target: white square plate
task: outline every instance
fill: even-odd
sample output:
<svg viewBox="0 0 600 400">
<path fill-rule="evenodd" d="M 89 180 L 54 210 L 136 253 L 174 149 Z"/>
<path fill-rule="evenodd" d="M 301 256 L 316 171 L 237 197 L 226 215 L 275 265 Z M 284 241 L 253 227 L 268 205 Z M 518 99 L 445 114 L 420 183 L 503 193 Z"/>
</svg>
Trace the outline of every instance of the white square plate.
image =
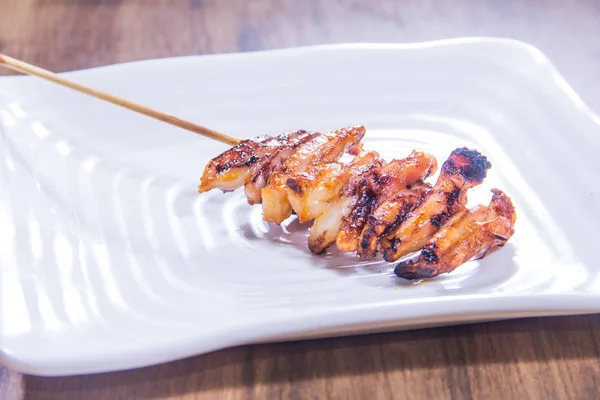
<svg viewBox="0 0 600 400">
<path fill-rule="evenodd" d="M 350 45 L 313 47 L 254 53 L 153 60 L 69 73 L 70 78 L 242 138 L 303 128 L 323 131 L 359 123 L 367 127 L 366 148 L 378 150 L 387 159 L 403 157 L 415 148 L 434 153 L 442 163 L 454 148 L 467 145 L 483 152 L 493 165 L 484 184 L 469 193 L 470 203 L 488 203 L 491 187 L 500 187 L 513 198 L 518 214 L 516 233 L 507 246 L 480 261 L 469 262 L 452 273 L 421 284 L 409 284 L 393 275 L 393 265 L 380 261 L 358 262 L 353 255 L 312 256 L 306 245 L 309 226 L 301 226 L 292 218 L 281 227 L 262 222 L 260 207 L 248 207 L 242 192 L 197 194 L 197 185 L 205 163 L 226 146 L 35 78 L 9 77 L 0 79 L 0 361 L 15 370 L 40 375 L 80 374 L 145 366 L 239 344 L 378 331 L 529 316 L 587 313 L 600 311 L 600 265 L 595 254 L 600 244 L 600 182 L 597 158 L 600 153 L 600 119 L 586 107 L 540 51 L 517 41 L 481 38 L 406 45 Z"/>
</svg>

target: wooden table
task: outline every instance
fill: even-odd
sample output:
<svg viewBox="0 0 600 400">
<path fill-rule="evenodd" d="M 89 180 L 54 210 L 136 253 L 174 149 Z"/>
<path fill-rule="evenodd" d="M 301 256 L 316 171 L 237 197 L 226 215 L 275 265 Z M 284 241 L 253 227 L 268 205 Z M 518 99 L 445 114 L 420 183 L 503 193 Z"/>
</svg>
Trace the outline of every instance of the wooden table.
<svg viewBox="0 0 600 400">
<path fill-rule="evenodd" d="M 66 378 L 24 377 L 0 368 L 0 399 L 215 399 L 321 399 L 330 398 L 353 399 L 455 399 L 472 398 L 535 399 L 598 398 L 600 394 L 600 315 L 522 320 L 356 337 L 234 348 L 173 363 L 125 372 Z M 0 51 L 58 71 L 69 70 L 125 61 L 169 56 L 255 50 L 324 43 L 351 42 L 405 42 L 464 36 L 501 36 L 517 38 L 536 45 L 550 57 L 588 104 L 600 111 L 600 3 L 595 0 L 435 0 L 180 0 L 0 0 Z"/>
</svg>

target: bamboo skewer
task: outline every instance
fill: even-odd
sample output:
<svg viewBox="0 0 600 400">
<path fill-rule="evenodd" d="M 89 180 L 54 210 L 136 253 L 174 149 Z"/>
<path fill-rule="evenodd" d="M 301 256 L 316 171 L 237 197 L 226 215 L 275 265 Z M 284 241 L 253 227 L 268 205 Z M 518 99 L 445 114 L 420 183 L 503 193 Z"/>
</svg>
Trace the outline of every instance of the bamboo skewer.
<svg viewBox="0 0 600 400">
<path fill-rule="evenodd" d="M 111 94 L 94 89 L 70 80 L 52 72 L 2 54 L 0 54 L 0 64 L 10 69 L 29 75 L 33 75 L 97 98 L 142 114 L 161 121 L 221 142 L 232 146 L 241 143 L 239 139 L 227 135 L 159 111 L 116 96 Z"/>
</svg>

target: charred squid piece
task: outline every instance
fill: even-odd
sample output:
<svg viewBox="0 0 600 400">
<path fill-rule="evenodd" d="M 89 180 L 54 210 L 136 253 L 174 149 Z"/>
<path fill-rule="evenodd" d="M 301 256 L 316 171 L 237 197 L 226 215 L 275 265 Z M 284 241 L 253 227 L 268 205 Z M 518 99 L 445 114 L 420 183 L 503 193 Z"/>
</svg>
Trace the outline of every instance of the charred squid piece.
<svg viewBox="0 0 600 400">
<path fill-rule="evenodd" d="M 349 179 L 366 166 L 370 165 L 380 158 L 377 152 L 367 152 L 356 156 L 350 163 L 346 164 L 338 162 L 313 164 L 304 172 L 292 175 L 287 179 L 285 188 L 288 198 L 293 210 L 298 217 L 299 222 L 303 223 L 319 217 L 325 210 L 328 204 L 338 198 L 345 184 Z"/>
<path fill-rule="evenodd" d="M 360 225 L 361 229 L 357 238 L 357 245 L 345 247 L 349 249 L 358 250 L 359 257 L 372 257 L 376 255 L 381 235 L 387 235 L 402 222 L 409 212 L 413 210 L 421 201 L 432 186 L 421 181 L 438 171 L 437 161 L 433 155 L 418 151 L 413 151 L 409 156 L 403 159 L 395 159 L 382 167 L 383 174 L 378 183 L 377 194 L 375 204 L 368 212 L 366 220 Z"/>
<path fill-rule="evenodd" d="M 411 211 L 417 207 L 432 187 L 429 183 L 418 182 L 413 185 L 400 191 L 393 197 L 381 203 L 369 216 L 366 224 L 362 231 L 358 241 L 358 255 L 362 258 L 367 258 L 376 256 L 378 249 L 380 238 L 387 235 L 395 229 L 404 221 Z"/>
<path fill-rule="evenodd" d="M 250 180 L 245 183 L 244 188 L 245 194 L 250 205 L 259 204 L 262 202 L 262 189 L 266 186 L 271 174 L 279 169 L 285 161 L 295 150 L 299 146 L 313 139 L 322 134 L 316 133 L 309 133 L 302 130 L 300 133 L 289 138 L 278 147 L 270 154 L 266 156 L 264 162 L 261 163 L 260 167 L 256 168 Z"/>
<path fill-rule="evenodd" d="M 464 210 L 456 214 L 429 240 L 416 259 L 402 262 L 397 265 L 394 272 L 399 277 L 410 280 L 432 278 L 441 274 L 450 272 L 479 254 L 483 252 L 484 256 L 492 249 L 503 246 L 513 236 L 516 219 L 516 213 L 510 198 L 500 190 L 492 189 L 493 195 L 489 206 L 481 205 L 469 210 Z"/>
<path fill-rule="evenodd" d="M 278 169 L 271 174 L 265 187 L 261 189 L 263 216 L 264 221 L 273 222 L 279 224 L 292 215 L 292 207 L 288 199 L 286 189 L 286 182 L 291 175 L 303 172 L 312 164 L 319 162 L 326 163 L 338 161 L 343 154 L 361 141 L 365 133 L 365 128 L 361 126 L 345 128 L 326 134 L 321 134 L 296 147 L 283 162 Z"/>
<path fill-rule="evenodd" d="M 426 196 L 418 207 L 388 236 L 381 239 L 381 249 L 385 260 L 389 262 L 395 261 L 408 254 L 421 249 L 430 238 L 455 214 L 465 209 L 467 202 L 467 190 L 480 184 L 484 180 L 491 165 L 487 158 L 475 150 L 468 149 L 463 147 L 454 150 L 442 166 L 440 175 L 434 187 Z"/>
<path fill-rule="evenodd" d="M 244 185 L 272 156 L 282 146 L 283 146 L 309 134 L 305 131 L 300 130 L 294 132 L 281 134 L 275 137 L 269 137 L 253 140 L 249 139 L 241 142 L 211 160 L 206 166 L 201 178 L 198 191 L 201 193 L 214 189 L 220 189 L 225 192 L 232 191 Z"/>
<path fill-rule="evenodd" d="M 329 203 L 321 215 L 315 219 L 308 240 L 309 249 L 316 254 L 320 254 L 335 243 L 342 227 L 344 220 L 351 214 L 359 199 L 361 194 L 360 185 L 362 180 L 367 179 L 374 174 L 380 174 L 383 160 L 379 159 L 370 165 L 366 165 L 346 182 L 338 198 Z"/>
<path fill-rule="evenodd" d="M 355 203 L 349 215 L 343 218 L 340 230 L 337 236 L 336 241 L 337 248 L 341 251 L 346 252 L 355 252 L 358 246 L 358 238 L 369 216 L 376 205 L 380 186 L 380 181 L 383 173 L 382 168 L 372 168 L 369 172 L 361 177 L 356 188 Z"/>
</svg>

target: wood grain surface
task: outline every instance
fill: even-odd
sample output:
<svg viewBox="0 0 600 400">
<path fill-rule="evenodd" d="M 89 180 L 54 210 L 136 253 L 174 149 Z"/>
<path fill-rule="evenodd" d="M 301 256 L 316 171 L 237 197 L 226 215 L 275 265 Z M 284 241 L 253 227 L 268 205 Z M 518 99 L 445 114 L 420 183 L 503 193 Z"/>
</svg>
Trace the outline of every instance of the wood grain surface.
<svg viewBox="0 0 600 400">
<path fill-rule="evenodd" d="M 589 316 L 531 319 L 355 337 L 240 347 L 163 365 L 116 373 L 60 378 L 24 377 L 0 368 L 0 400 L 23 399 L 327 399 L 592 399 L 600 397 L 600 316 Z M 0 0 L 0 51 L 58 72 L 131 60 L 183 55 L 243 51 L 337 42 L 406 42 L 465 36 L 506 36 L 526 41 L 546 52 L 588 104 L 600 111 L 600 1 L 592 0 L 195 0 Z"/>
</svg>

